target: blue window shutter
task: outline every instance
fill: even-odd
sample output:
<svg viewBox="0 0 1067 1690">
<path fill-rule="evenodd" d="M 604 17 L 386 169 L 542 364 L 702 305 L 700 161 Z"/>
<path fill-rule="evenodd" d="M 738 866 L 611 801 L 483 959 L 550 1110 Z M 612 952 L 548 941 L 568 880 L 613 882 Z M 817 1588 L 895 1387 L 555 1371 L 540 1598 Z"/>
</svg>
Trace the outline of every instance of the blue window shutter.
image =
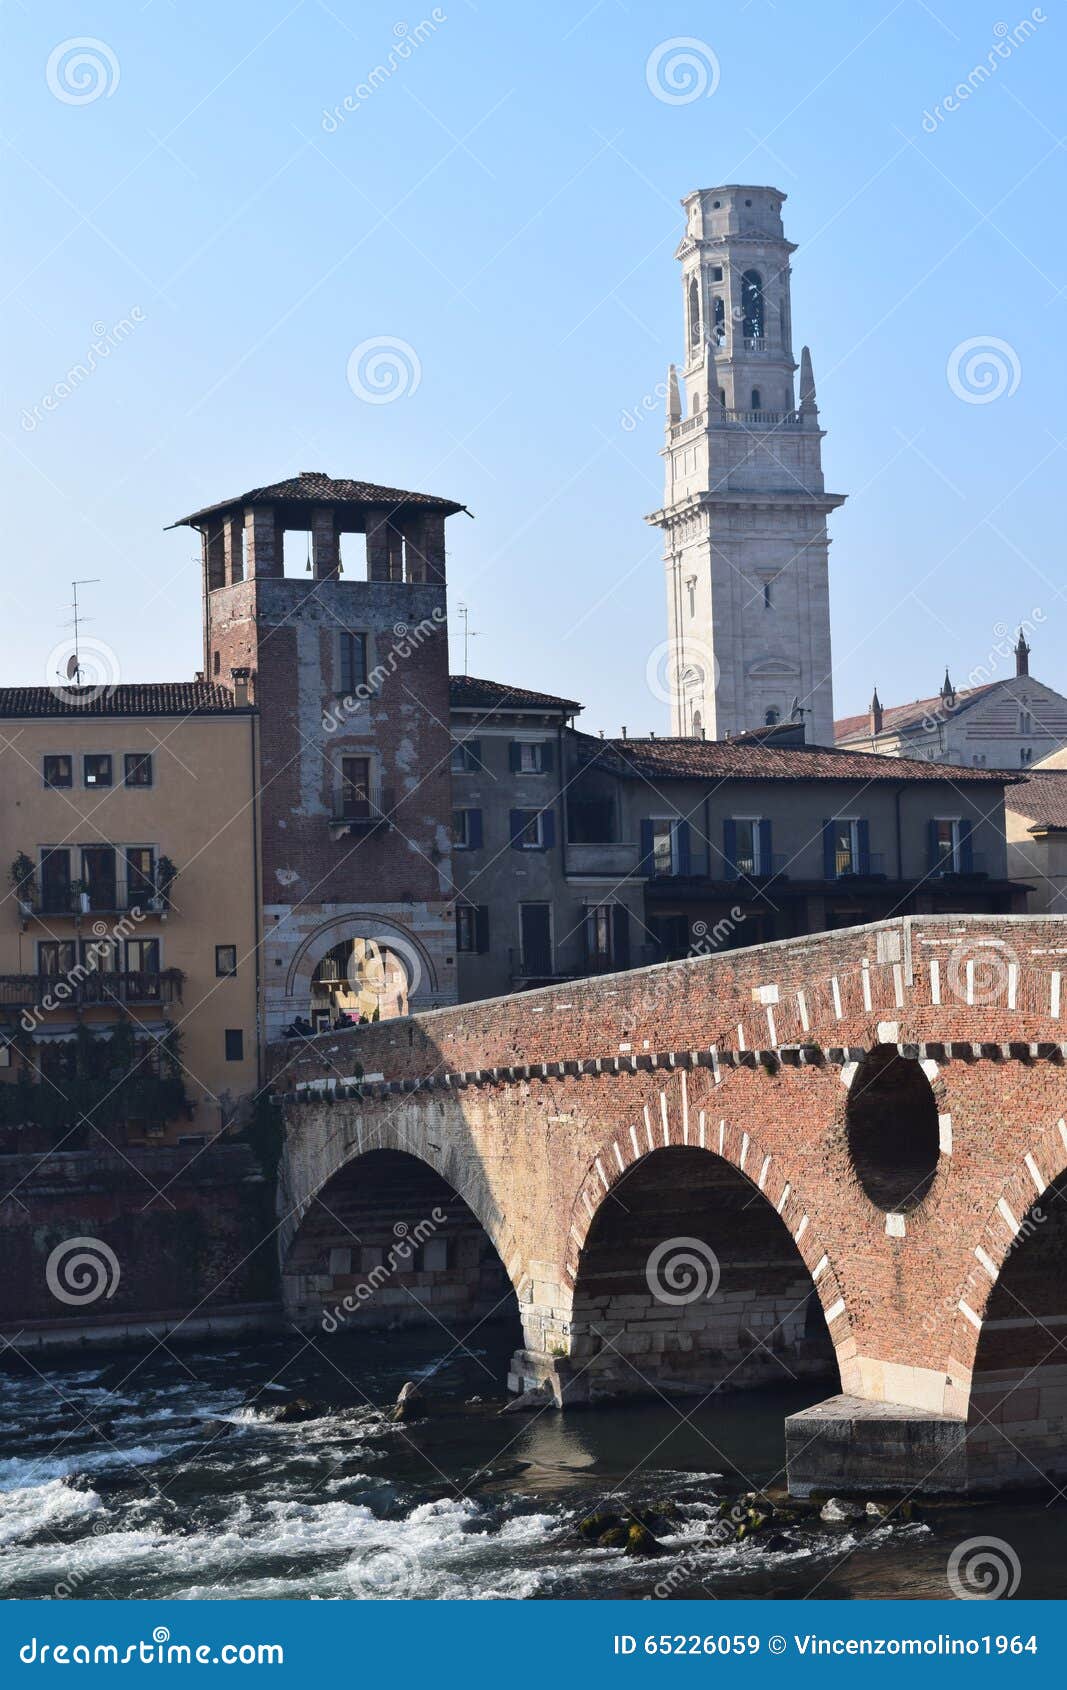
<svg viewBox="0 0 1067 1690">
<path fill-rule="evenodd" d="M 478 809 L 470 809 L 468 813 L 468 848 L 477 850 L 483 846 L 483 840 L 482 810 Z"/>
<path fill-rule="evenodd" d="M 555 814 L 553 809 L 547 809 L 542 812 L 542 832 L 543 846 L 546 850 L 554 848 L 555 843 Z"/>
<path fill-rule="evenodd" d="M 675 836 L 677 859 L 677 873 L 681 876 L 689 876 L 691 869 L 690 827 L 687 820 L 682 819 L 675 823 Z"/>
<path fill-rule="evenodd" d="M 640 822 L 640 860 L 638 870 L 640 874 L 651 877 L 653 870 L 653 823 L 649 818 Z"/>
<path fill-rule="evenodd" d="M 927 824 L 928 848 L 928 858 L 927 867 L 931 870 L 936 869 L 939 863 L 938 826 L 936 819 L 931 818 Z"/>
<path fill-rule="evenodd" d="M 832 819 L 823 821 L 823 840 L 824 878 L 828 880 L 835 880 L 836 874 L 835 831 Z"/>
<path fill-rule="evenodd" d="M 509 743 L 509 768 L 511 772 L 519 772 L 521 768 L 521 748 L 519 742 L 513 741 Z"/>
<path fill-rule="evenodd" d="M 521 849 L 520 840 L 527 824 L 528 814 L 525 810 L 510 810 L 509 815 L 509 831 L 512 849 Z"/>
<path fill-rule="evenodd" d="M 478 954 L 486 954 L 489 949 L 489 906 L 477 906 L 475 914 L 475 949 Z"/>
<path fill-rule="evenodd" d="M 554 747 L 551 742 L 547 741 L 541 745 L 541 760 L 543 772 L 552 772 L 554 768 Z"/>
<path fill-rule="evenodd" d="M 870 850 L 870 836 L 869 823 L 865 818 L 857 821 L 857 844 L 859 860 L 858 869 L 861 875 L 871 873 Z"/>
<path fill-rule="evenodd" d="M 973 846 L 973 824 L 968 818 L 960 821 L 959 830 L 959 842 L 960 868 L 962 873 L 968 874 L 973 872 L 974 863 Z"/>
<path fill-rule="evenodd" d="M 762 874 L 770 874 L 773 870 L 772 847 L 772 825 L 770 819 L 761 819 L 759 823 L 759 841 L 760 869 Z"/>
<path fill-rule="evenodd" d="M 627 969 L 630 965 L 630 913 L 627 907 L 619 902 L 612 906 L 613 962 L 618 969 Z"/>
<path fill-rule="evenodd" d="M 723 824 L 723 841 L 724 875 L 726 879 L 738 879 L 738 871 L 736 859 L 737 853 L 737 832 L 736 823 L 733 818 L 725 818 Z"/>
<path fill-rule="evenodd" d="M 468 740 L 464 742 L 469 762 L 480 767 L 482 765 L 481 750 L 481 741 L 480 740 Z"/>
</svg>

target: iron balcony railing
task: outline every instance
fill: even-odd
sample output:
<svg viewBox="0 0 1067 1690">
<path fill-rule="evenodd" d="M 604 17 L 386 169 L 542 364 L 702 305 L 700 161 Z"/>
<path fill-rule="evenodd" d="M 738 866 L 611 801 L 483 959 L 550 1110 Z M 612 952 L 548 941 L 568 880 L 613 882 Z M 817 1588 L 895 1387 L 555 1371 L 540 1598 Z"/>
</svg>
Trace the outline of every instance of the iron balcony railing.
<svg viewBox="0 0 1067 1690">
<path fill-rule="evenodd" d="M 885 875 L 885 854 L 860 851 L 837 850 L 834 855 L 834 879 L 863 878 Z"/>
<path fill-rule="evenodd" d="M 126 1006 L 144 1004 L 169 1004 L 181 999 L 183 978 L 182 970 L 108 972 L 91 970 L 83 966 L 77 966 L 67 973 L 0 975 L 0 1006 L 14 1008 L 48 1005 L 56 1009 L 114 1004 Z"/>
<path fill-rule="evenodd" d="M 343 792 L 337 811 L 331 818 L 331 826 L 347 828 L 351 831 L 364 831 L 389 825 L 395 806 L 395 796 L 392 788 L 379 785 L 366 785 L 350 788 Z"/>
</svg>

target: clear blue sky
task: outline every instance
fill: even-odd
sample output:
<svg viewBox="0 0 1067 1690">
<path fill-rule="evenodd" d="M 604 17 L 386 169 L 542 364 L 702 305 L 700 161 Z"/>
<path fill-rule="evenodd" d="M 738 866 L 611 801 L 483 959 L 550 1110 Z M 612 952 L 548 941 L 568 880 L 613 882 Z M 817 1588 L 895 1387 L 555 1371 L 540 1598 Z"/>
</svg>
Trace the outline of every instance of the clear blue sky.
<svg viewBox="0 0 1067 1690">
<path fill-rule="evenodd" d="M 74 576 L 102 578 L 85 592 L 90 634 L 116 650 L 123 679 L 184 678 L 200 665 L 199 576 L 189 534 L 162 526 L 195 506 L 307 468 L 428 490 L 466 502 L 478 520 L 451 522 L 450 596 L 471 606 L 472 672 L 580 697 L 590 729 L 666 730 L 666 709 L 646 689 L 646 658 L 666 633 L 658 533 L 641 520 L 661 499 L 661 409 L 627 432 L 620 424 L 680 353 L 679 197 L 722 181 L 772 182 L 787 192 L 797 341 L 811 344 L 824 426 L 827 485 L 850 499 L 832 521 L 831 580 L 837 713 L 865 708 L 874 681 L 888 704 L 935 690 L 947 661 L 958 683 L 987 656 L 1000 628 L 1038 610 L 1034 673 L 1067 691 L 1063 549 L 1065 287 L 1062 15 L 1056 7 L 944 121 L 922 118 L 1030 11 L 1018 0 L 996 12 L 962 0 L 658 5 L 447 0 L 438 10 L 319 0 L 97 0 L 3 8 L 5 454 L 2 684 L 46 682 Z M 418 387 L 387 405 L 358 398 L 345 376 L 352 348 L 378 336 L 406 341 L 418 357 Z M 671 37 L 697 37 L 716 57 L 716 92 L 678 105 L 653 97 L 645 78 L 649 54 Z M 945 367 L 961 342 L 994 337 L 1012 391 L 978 405 L 954 394 Z M 104 331 L 127 319 L 108 358 L 50 411 L 42 404 Z M 342 121 L 325 120 L 424 18 L 422 38 Z M 91 36 L 100 97 L 53 49 Z"/>
</svg>

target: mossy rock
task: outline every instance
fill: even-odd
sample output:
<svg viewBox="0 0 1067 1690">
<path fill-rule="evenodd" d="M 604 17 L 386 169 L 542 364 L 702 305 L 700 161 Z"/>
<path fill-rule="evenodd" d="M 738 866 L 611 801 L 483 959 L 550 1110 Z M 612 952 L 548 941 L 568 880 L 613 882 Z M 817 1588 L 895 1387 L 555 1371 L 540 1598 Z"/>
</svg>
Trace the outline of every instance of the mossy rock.
<svg viewBox="0 0 1067 1690">
<path fill-rule="evenodd" d="M 620 1524 L 605 1531 L 597 1540 L 598 1547 L 615 1549 L 620 1548 L 626 1548 L 628 1543 L 628 1529 Z"/>
<path fill-rule="evenodd" d="M 629 1556 L 647 1558 L 658 1556 L 667 1552 L 650 1531 L 637 1520 L 629 1525 L 626 1535 L 625 1553 Z"/>
<path fill-rule="evenodd" d="M 605 1512 L 595 1512 L 582 1519 L 577 1528 L 579 1536 L 587 1541 L 598 1542 L 605 1533 L 615 1528 L 625 1529 L 625 1524 L 617 1513 L 604 1511 Z"/>
</svg>

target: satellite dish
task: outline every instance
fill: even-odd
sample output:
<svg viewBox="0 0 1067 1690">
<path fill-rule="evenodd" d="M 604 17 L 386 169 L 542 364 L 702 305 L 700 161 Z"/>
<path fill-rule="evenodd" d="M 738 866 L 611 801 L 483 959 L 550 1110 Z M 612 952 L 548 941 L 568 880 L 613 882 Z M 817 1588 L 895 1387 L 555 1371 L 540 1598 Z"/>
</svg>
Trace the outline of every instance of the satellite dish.
<svg viewBox="0 0 1067 1690">
<path fill-rule="evenodd" d="M 80 666 L 76 652 L 68 660 L 66 668 L 66 677 L 69 681 L 75 679 L 78 675 Z"/>
</svg>

